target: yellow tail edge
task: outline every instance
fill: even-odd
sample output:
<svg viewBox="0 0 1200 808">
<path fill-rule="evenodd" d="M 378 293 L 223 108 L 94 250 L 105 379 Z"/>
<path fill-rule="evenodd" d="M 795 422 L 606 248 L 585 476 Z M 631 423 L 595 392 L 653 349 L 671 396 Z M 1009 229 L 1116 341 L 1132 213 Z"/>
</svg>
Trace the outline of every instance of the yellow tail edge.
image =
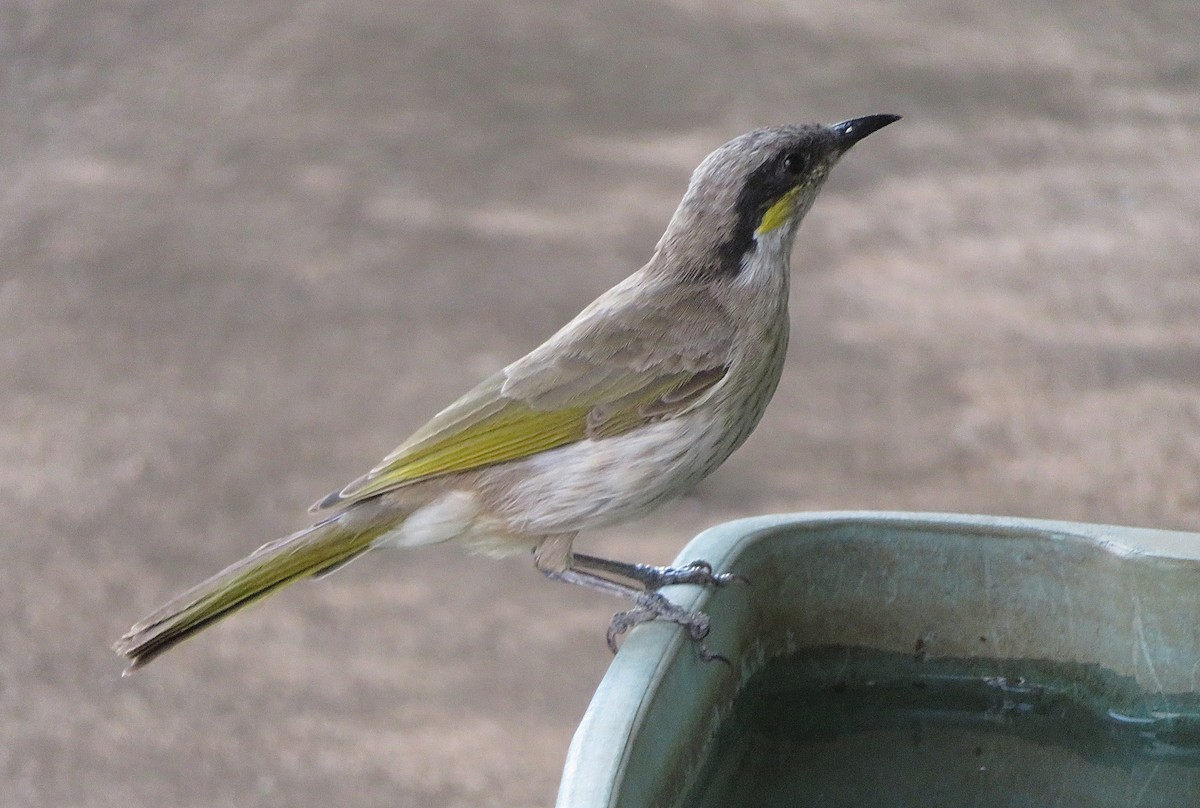
<svg viewBox="0 0 1200 808">
<path fill-rule="evenodd" d="M 123 675 L 128 675 L 200 631 L 300 579 L 307 578 L 343 565 L 370 549 L 372 543 L 384 530 L 377 528 L 345 529 L 336 516 L 307 529 L 270 543 L 178 596 L 135 625 L 113 646 L 116 653 L 129 661 Z"/>
</svg>

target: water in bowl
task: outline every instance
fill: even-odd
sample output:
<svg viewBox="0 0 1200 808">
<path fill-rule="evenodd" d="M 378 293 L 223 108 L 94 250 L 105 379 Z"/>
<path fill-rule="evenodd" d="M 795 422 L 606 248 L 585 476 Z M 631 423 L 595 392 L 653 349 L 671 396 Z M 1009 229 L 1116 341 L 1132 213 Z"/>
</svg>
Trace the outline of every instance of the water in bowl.
<svg viewBox="0 0 1200 808">
<path fill-rule="evenodd" d="M 684 804 L 690 808 L 800 806 L 874 808 L 1195 808 L 1200 805 L 1200 701 L 1195 694 L 1146 694 L 1132 681 L 1091 666 L 1024 660 L 938 659 L 852 648 L 825 648 L 774 660 L 748 682 L 718 733 Z"/>
</svg>

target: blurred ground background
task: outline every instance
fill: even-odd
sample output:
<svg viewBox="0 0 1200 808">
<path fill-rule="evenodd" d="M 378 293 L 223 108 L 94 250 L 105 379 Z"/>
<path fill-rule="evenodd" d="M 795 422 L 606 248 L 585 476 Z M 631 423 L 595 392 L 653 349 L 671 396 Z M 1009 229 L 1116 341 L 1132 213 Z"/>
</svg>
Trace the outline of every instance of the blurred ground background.
<svg viewBox="0 0 1200 808">
<path fill-rule="evenodd" d="M 362 471 L 456 394 L 530 348 L 649 255 L 696 162 L 728 137 L 762 124 L 896 111 L 906 119 L 860 145 L 839 168 L 801 231 L 795 254 L 791 358 L 776 400 L 754 438 L 692 496 L 648 521 L 582 539 L 580 547 L 622 558 L 665 563 L 701 528 L 730 518 L 776 511 L 855 508 L 974 511 L 1200 530 L 1200 8 L 1193 0 L 954 3 L 950 0 L 764 3 L 510 0 L 78 3 L 28 0 L 0 7 L 0 502 L 7 517 L 0 548 L 0 798 L 6 806 L 548 806 L 571 733 L 609 660 L 602 633 L 617 603 L 542 580 L 525 560 L 494 562 L 445 548 L 373 557 L 321 584 L 299 585 L 123 681 L 108 645 L 148 608 L 269 539 L 304 525 L 307 504 Z"/>
</svg>

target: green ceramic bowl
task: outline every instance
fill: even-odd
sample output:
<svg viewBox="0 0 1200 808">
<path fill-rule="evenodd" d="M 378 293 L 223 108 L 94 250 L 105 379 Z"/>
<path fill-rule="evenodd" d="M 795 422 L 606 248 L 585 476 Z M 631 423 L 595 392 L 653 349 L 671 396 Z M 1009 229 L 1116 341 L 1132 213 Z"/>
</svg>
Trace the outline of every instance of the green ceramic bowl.
<svg viewBox="0 0 1200 808">
<path fill-rule="evenodd" d="M 690 542 L 675 563 L 703 559 L 750 582 L 713 591 L 684 585 L 663 591 L 677 603 L 712 616 L 708 646 L 732 662 L 702 662 L 679 628 L 650 623 L 633 630 L 596 692 L 571 744 L 558 796 L 558 808 L 729 805 L 906 805 L 961 804 L 1200 805 L 1200 534 L 980 516 L 897 513 L 820 513 L 753 518 L 714 527 Z M 1030 793 L 1023 803 L 998 773 L 1002 768 Z M 1006 754 L 1023 743 L 1034 752 L 1017 765 Z M 1062 773 L 1078 770 L 1078 785 Z"/>
</svg>

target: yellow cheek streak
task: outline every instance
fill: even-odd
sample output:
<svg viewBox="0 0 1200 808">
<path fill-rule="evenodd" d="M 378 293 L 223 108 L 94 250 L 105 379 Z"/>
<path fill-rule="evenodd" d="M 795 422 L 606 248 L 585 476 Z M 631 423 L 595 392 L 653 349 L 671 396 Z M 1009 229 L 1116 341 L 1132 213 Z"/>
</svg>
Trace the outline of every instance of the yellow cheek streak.
<svg viewBox="0 0 1200 808">
<path fill-rule="evenodd" d="M 755 231 L 756 237 L 770 232 L 781 226 L 790 219 L 794 211 L 793 202 L 800 189 L 794 188 L 789 191 L 768 209 L 764 215 L 759 226 Z"/>
</svg>

